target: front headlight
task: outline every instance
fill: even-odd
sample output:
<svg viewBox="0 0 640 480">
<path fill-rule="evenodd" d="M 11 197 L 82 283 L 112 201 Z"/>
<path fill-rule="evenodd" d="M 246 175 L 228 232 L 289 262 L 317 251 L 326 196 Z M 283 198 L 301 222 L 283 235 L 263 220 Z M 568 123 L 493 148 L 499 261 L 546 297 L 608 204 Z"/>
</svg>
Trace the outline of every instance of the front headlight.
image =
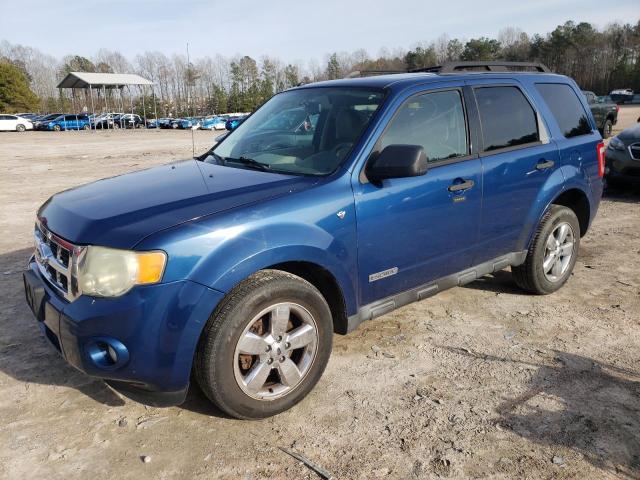
<svg viewBox="0 0 640 480">
<path fill-rule="evenodd" d="M 120 296 L 129 291 L 135 285 L 151 284 L 159 282 L 162 277 L 166 263 L 166 255 L 163 251 L 138 252 L 94 246 L 90 246 L 85 249 L 78 263 L 77 278 L 80 291 L 84 294 L 93 296 L 110 297 Z"/>
<path fill-rule="evenodd" d="M 616 136 L 611 139 L 609 143 L 608 147 L 614 150 L 624 151 L 625 147 L 624 143 Z"/>
</svg>

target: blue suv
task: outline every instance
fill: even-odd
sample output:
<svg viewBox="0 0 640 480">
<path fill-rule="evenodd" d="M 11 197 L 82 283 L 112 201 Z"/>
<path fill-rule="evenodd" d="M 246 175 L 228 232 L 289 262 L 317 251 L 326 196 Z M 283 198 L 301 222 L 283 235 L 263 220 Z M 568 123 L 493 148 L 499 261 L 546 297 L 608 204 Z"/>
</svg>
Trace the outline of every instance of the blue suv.
<svg viewBox="0 0 640 480">
<path fill-rule="evenodd" d="M 309 393 L 321 376 L 330 356 L 333 332 L 345 334 L 367 320 L 510 266 L 516 283 L 527 292 L 550 295 L 570 278 L 581 241 L 596 213 L 602 192 L 603 144 L 583 94 L 572 80 L 533 64 L 528 72 L 515 72 L 505 63 L 481 65 L 454 64 L 422 72 L 340 80 L 304 85 L 276 95 L 203 156 L 97 182 L 53 195 L 38 211 L 35 232 L 36 250 L 24 275 L 25 296 L 45 335 L 69 363 L 141 402 L 159 406 L 181 404 L 193 377 L 215 405 L 233 417 L 248 419 L 266 417 L 290 408 Z M 302 122 L 313 120 L 313 129 L 259 128 L 286 111 L 304 107 Z"/>
<path fill-rule="evenodd" d="M 66 130 L 88 130 L 92 127 L 88 116 L 83 114 L 79 115 L 73 114 L 68 114 L 66 115 L 61 115 L 45 123 L 44 126 L 47 130 L 57 131 Z"/>
</svg>

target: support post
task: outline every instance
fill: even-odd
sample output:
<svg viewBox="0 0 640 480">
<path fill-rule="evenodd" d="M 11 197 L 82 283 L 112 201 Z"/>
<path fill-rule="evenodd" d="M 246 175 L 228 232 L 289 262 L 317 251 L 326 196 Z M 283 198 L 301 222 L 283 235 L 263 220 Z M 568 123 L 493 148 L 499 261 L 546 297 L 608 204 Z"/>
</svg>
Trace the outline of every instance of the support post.
<svg viewBox="0 0 640 480">
<path fill-rule="evenodd" d="M 147 126 L 146 112 L 145 101 L 145 87 L 143 86 L 141 87 L 142 93 L 142 101 L 143 111 L 144 127 L 146 130 Z"/>
<path fill-rule="evenodd" d="M 107 86 L 103 85 L 103 90 L 105 109 L 105 113 L 109 113 L 108 110 L 107 98 L 106 93 L 106 87 Z M 109 129 L 109 119 L 107 116 L 107 123 L 106 121 L 107 129 Z"/>
<path fill-rule="evenodd" d="M 153 86 L 152 88 L 152 93 L 154 104 L 154 113 L 156 120 L 156 129 L 160 129 L 158 121 L 159 119 L 157 113 L 157 100 L 155 94 L 155 90 Z"/>
<path fill-rule="evenodd" d="M 91 130 L 95 131 L 95 119 L 96 119 L 95 115 L 94 100 L 93 101 L 92 87 L 93 86 L 89 85 L 89 90 L 91 102 L 91 107 L 94 124 L 94 128 L 92 130 L 91 123 L 91 116 L 90 119 L 89 125 Z"/>
<path fill-rule="evenodd" d="M 133 106 L 133 101 L 131 93 L 131 90 L 129 85 L 127 85 L 128 92 L 130 99 L 130 106 L 133 123 L 132 130 L 135 130 L 136 126 L 135 125 L 134 113 Z"/>
</svg>

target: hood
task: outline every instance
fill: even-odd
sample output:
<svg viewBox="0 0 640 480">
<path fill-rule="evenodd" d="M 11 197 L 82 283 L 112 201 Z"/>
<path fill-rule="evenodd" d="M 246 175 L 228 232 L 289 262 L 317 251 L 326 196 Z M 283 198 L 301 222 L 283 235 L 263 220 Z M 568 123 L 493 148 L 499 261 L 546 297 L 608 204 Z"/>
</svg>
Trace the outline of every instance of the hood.
<svg viewBox="0 0 640 480">
<path fill-rule="evenodd" d="M 634 126 L 624 130 L 619 134 L 618 133 L 618 138 L 626 144 L 630 144 L 634 142 L 640 141 L 640 123 L 638 123 Z"/>
<path fill-rule="evenodd" d="M 229 209 L 306 189 L 317 183 L 318 178 L 286 175 L 214 165 L 194 160 L 188 160 L 102 180 L 56 194 L 49 199 L 38 211 L 38 217 L 53 233 L 75 244 L 91 244 L 119 248 L 131 248 L 144 238 L 156 232 L 182 223 Z"/>
</svg>

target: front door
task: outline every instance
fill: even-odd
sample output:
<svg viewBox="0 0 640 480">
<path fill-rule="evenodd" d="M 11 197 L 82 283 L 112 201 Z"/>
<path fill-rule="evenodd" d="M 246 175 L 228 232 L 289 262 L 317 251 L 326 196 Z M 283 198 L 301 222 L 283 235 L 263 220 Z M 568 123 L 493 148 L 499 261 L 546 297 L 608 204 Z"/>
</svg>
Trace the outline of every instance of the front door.
<svg viewBox="0 0 640 480">
<path fill-rule="evenodd" d="M 382 185 L 374 185 L 361 177 L 353 178 L 357 223 L 360 303 L 364 305 L 467 268 L 471 265 L 477 236 L 482 194 L 482 178 L 480 161 L 471 151 L 463 93 L 458 87 L 444 90 L 424 92 L 409 97 L 398 110 L 374 148 L 373 156 L 389 145 L 405 144 L 422 146 L 429 160 L 429 169 L 424 176 L 383 180 Z"/>
</svg>

